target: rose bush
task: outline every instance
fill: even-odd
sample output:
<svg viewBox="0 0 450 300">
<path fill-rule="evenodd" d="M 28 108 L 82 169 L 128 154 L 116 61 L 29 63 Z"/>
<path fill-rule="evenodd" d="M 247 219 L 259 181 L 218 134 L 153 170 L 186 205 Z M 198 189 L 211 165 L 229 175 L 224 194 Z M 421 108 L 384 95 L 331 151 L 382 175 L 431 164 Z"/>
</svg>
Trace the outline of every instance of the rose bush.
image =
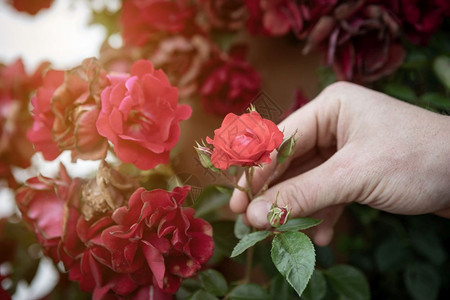
<svg viewBox="0 0 450 300">
<path fill-rule="evenodd" d="M 213 139 L 207 137 L 206 141 L 213 146 L 213 151 L 211 157 L 212 164 L 217 168 L 223 170 L 227 169 L 230 165 L 249 166 L 254 166 L 259 164 L 271 162 L 270 153 L 280 145 L 283 140 L 283 134 L 273 122 L 262 118 L 255 110 L 240 116 L 230 113 L 224 119 L 220 128 L 215 130 Z"/>
<path fill-rule="evenodd" d="M 96 124 L 99 133 L 112 142 L 117 156 L 124 162 L 131 163 L 141 169 L 150 169 L 159 164 L 168 164 L 170 150 L 174 147 L 180 135 L 179 122 L 188 119 L 192 111 L 188 105 L 178 105 L 178 95 L 176 87 L 171 86 L 165 74 L 160 70 L 155 70 L 151 62 L 140 60 L 133 64 L 130 74 L 109 75 L 110 85 L 105 88 L 101 95 L 102 105 Z"/>
<path fill-rule="evenodd" d="M 248 11 L 243 0 L 196 0 L 201 5 L 204 12 L 206 16 L 208 25 L 208 29 L 216 29 L 229 31 L 238 30 L 243 27 L 248 16 Z"/>
</svg>

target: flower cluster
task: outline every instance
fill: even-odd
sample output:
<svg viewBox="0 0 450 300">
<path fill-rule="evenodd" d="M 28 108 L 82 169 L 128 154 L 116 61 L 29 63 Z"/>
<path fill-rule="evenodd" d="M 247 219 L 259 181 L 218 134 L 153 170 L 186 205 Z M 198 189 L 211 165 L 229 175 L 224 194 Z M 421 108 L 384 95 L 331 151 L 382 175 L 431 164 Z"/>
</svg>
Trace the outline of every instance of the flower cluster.
<svg viewBox="0 0 450 300">
<path fill-rule="evenodd" d="M 42 152 L 45 159 L 52 160 L 65 150 L 71 151 L 73 161 L 80 159 L 96 160 L 105 158 L 108 150 L 108 141 L 114 145 L 114 151 L 122 161 L 132 163 L 141 169 L 150 169 L 161 163 L 168 163 L 169 153 L 179 139 L 179 122 L 188 118 L 192 112 L 187 105 L 178 105 L 177 88 L 170 85 L 164 73 L 159 70 L 155 70 L 149 61 L 140 60 L 134 63 L 129 74 L 114 74 L 108 75 L 95 59 L 87 59 L 80 66 L 66 72 L 58 70 L 50 70 L 46 73 L 41 86 L 32 100 L 34 120 L 32 128 L 28 132 L 28 139 L 33 142 L 37 151 Z"/>
<path fill-rule="evenodd" d="M 277 36 L 293 33 L 298 39 L 307 41 L 303 53 L 307 53 L 316 48 L 324 48 L 328 63 L 333 66 L 338 79 L 359 82 L 371 82 L 391 73 L 397 69 L 405 58 L 405 51 L 400 37 L 404 36 L 414 43 L 425 43 L 439 27 L 444 16 L 450 15 L 450 6 L 447 1 L 402 0 L 390 1 L 382 0 L 364 1 L 348 0 L 309 1 L 306 5 L 304 1 L 282 0 L 270 1 L 262 0 L 245 0 L 251 16 L 247 21 L 247 27 L 250 33 Z"/>
<path fill-rule="evenodd" d="M 80 178 L 71 178 L 62 165 L 59 178 L 55 179 L 40 176 L 29 179 L 26 185 L 17 191 L 17 202 L 24 219 L 31 225 L 46 253 L 56 262 L 61 262 L 68 271 L 70 280 L 78 281 L 82 290 L 93 292 L 94 299 L 103 299 L 109 295 L 121 298 L 140 299 L 152 289 L 154 294 L 162 299 L 177 290 L 183 278 L 192 277 L 211 257 L 213 249 L 212 228 L 206 221 L 194 217 L 194 209 L 182 207 L 190 187 L 177 187 L 171 192 L 159 189 L 148 191 L 142 188 L 136 188 L 136 183 L 121 174 L 103 162 L 97 177 L 87 181 Z"/>
<path fill-rule="evenodd" d="M 32 145 L 26 138 L 26 132 L 32 121 L 28 108 L 30 94 L 41 84 L 42 78 L 41 73 L 48 65 L 48 63 L 42 63 L 37 69 L 34 74 L 30 75 L 26 74 L 23 62 L 19 59 L 10 65 L 0 65 L 0 177 L 7 180 L 9 187 L 16 187 L 16 182 L 11 172 L 11 167 L 15 166 L 23 168 L 29 167 L 31 157 L 34 153 Z"/>
<path fill-rule="evenodd" d="M 259 91 L 261 82 L 258 72 L 246 61 L 244 52 L 237 53 L 234 49 L 223 49 L 213 41 L 210 33 L 216 30 L 226 32 L 232 32 L 242 28 L 248 15 L 243 1 L 211 1 L 200 0 L 190 3 L 183 1 L 171 1 L 159 0 L 146 2 L 135 0 L 131 0 L 124 3 L 123 10 L 121 16 L 122 34 L 127 48 L 138 48 L 140 57 L 150 59 L 157 67 L 161 67 L 168 75 L 171 84 L 176 85 L 180 88 L 180 96 L 188 98 L 198 96 L 206 111 L 216 115 L 223 116 L 230 112 L 242 113 Z"/>
</svg>

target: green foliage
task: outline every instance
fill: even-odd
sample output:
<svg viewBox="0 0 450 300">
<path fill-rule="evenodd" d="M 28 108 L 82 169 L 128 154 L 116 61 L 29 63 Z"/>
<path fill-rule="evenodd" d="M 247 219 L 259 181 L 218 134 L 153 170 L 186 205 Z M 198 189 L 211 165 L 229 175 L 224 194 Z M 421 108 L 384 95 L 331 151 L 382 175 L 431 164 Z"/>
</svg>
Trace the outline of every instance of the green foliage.
<svg viewBox="0 0 450 300">
<path fill-rule="evenodd" d="M 430 264 L 424 263 L 415 262 L 415 263 L 408 265 L 405 271 L 405 278 L 404 278 L 409 295 L 415 300 L 430 300 L 437 299 L 441 279 L 435 267 Z"/>
<path fill-rule="evenodd" d="M 319 270 L 314 270 L 314 271 L 309 282 L 302 295 L 302 300 L 320 300 L 324 298 L 327 292 L 327 283 L 324 274 Z"/>
<path fill-rule="evenodd" d="M 220 298 L 218 298 L 212 294 L 207 292 L 208 291 L 202 290 L 197 290 L 192 296 L 187 299 L 192 300 L 217 300 Z"/>
<path fill-rule="evenodd" d="M 200 273 L 199 272 L 199 277 L 202 287 L 208 292 L 216 296 L 223 296 L 227 293 L 228 289 L 228 286 L 226 280 L 223 276 L 222 274 L 215 270 L 211 269 L 210 270 L 206 270 Z"/>
<path fill-rule="evenodd" d="M 251 228 L 243 223 L 243 219 L 242 215 L 239 215 L 236 220 L 234 228 L 234 232 L 235 236 L 239 239 L 241 239 L 246 235 L 247 235 L 251 232 Z"/>
<path fill-rule="evenodd" d="M 231 257 L 235 257 L 243 253 L 244 251 L 253 246 L 257 243 L 263 240 L 268 237 L 271 233 L 268 231 L 257 231 L 244 236 L 234 248 L 232 252 Z"/>
<path fill-rule="evenodd" d="M 193 207 L 196 211 L 196 217 L 200 218 L 211 219 L 218 210 L 219 209 L 226 204 L 227 204 L 231 196 L 232 190 L 231 188 L 223 186 L 209 186 L 204 189 L 195 201 Z"/>
<path fill-rule="evenodd" d="M 314 247 L 310 239 L 304 234 L 300 232 L 284 232 L 275 236 L 272 243 L 272 248 L 271 252 L 272 260 L 278 270 L 286 279 L 296 291 L 299 296 L 301 296 L 314 270 L 315 262 L 315 254 Z"/>
<path fill-rule="evenodd" d="M 311 218 L 296 218 L 294 219 L 290 219 L 286 224 L 279 226 L 276 230 L 281 232 L 288 231 L 294 231 L 305 230 L 312 227 L 319 225 L 322 221 L 323 220 L 319 220 Z"/>
<path fill-rule="evenodd" d="M 339 295 L 339 300 L 345 300 L 343 299 L 354 300 L 359 300 L 370 299 L 370 290 L 369 285 L 363 273 L 357 269 L 351 266 L 345 265 L 338 265 L 331 268 L 325 272 L 327 278 L 334 291 Z"/>
<path fill-rule="evenodd" d="M 233 289 L 229 295 L 229 299 L 232 300 L 267 300 L 271 299 L 269 294 L 260 286 L 255 284 L 242 284 L 244 285 L 240 285 Z"/>
</svg>

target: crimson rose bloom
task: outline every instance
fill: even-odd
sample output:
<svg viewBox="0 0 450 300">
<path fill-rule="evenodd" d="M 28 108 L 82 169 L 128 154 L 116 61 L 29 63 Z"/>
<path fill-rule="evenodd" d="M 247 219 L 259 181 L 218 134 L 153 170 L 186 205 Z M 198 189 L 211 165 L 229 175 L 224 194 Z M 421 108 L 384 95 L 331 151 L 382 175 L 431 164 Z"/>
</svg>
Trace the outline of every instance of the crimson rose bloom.
<svg viewBox="0 0 450 300">
<path fill-rule="evenodd" d="M 230 112 L 237 113 L 242 113 L 258 93 L 261 83 L 261 79 L 259 73 L 244 60 L 244 55 L 238 51 L 242 50 L 238 48 L 235 53 L 232 52 L 229 57 L 216 56 L 206 63 L 203 72 L 202 70 L 203 78 L 201 81 L 200 93 L 203 105 L 208 112 L 223 116 Z"/>
<path fill-rule="evenodd" d="M 184 5 L 179 1 L 155 0 L 150 1 L 134 0 L 129 0 L 123 2 L 122 14 L 120 19 L 122 26 L 124 41 L 127 44 L 138 46 L 143 46 L 149 43 L 156 42 L 169 34 L 174 34 L 189 30 L 194 14 L 191 8 Z"/>
<path fill-rule="evenodd" d="M 112 269 L 119 273 L 134 273 L 139 279 L 152 278 L 153 285 L 165 292 L 170 293 L 176 292 L 183 278 L 192 277 L 211 256 L 213 252 L 212 227 L 205 220 L 194 218 L 194 210 L 190 208 L 183 208 L 182 205 L 189 191 L 189 187 L 177 187 L 171 192 L 160 190 L 146 191 L 142 188 L 136 190 L 130 198 L 128 207 L 121 207 L 114 211 L 112 218 L 117 225 L 104 230 L 101 237 L 105 246 L 111 254 Z"/>
<path fill-rule="evenodd" d="M 102 108 L 97 120 L 96 125 L 99 133 L 104 136 L 114 144 L 114 149 L 119 159 L 124 162 L 131 163 L 141 169 L 150 169 L 161 163 L 168 163 L 170 150 L 175 146 L 180 134 L 179 122 L 190 117 L 191 111 L 190 107 L 186 105 L 178 105 L 178 95 L 176 87 L 171 86 L 164 72 L 160 70 L 155 70 L 151 62 L 140 60 L 133 64 L 130 75 L 126 74 L 109 76 L 111 83 L 101 94 Z"/>
<path fill-rule="evenodd" d="M 254 166 L 259 164 L 271 162 L 270 153 L 282 143 L 283 139 L 283 134 L 273 122 L 263 118 L 255 111 L 238 116 L 231 113 L 226 116 L 220 128 L 214 131 L 214 139 L 206 138 L 206 141 L 214 147 L 211 157 L 211 161 L 216 168 L 226 170 L 230 165 L 249 166 Z"/>
</svg>

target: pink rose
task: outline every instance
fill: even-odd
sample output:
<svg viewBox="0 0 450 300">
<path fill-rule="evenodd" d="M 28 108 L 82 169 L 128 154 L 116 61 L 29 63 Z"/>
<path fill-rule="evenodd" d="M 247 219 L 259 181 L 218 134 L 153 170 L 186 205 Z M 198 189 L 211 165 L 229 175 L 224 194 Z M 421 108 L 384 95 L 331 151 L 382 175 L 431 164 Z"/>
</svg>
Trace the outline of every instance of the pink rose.
<svg viewBox="0 0 450 300">
<path fill-rule="evenodd" d="M 213 146 L 213 151 L 211 157 L 211 161 L 214 166 L 219 169 L 226 170 L 230 165 L 249 166 L 253 166 L 271 162 L 270 153 L 280 145 L 283 140 L 283 134 L 273 122 L 262 118 L 257 112 L 253 111 L 240 116 L 230 113 L 224 119 L 220 128 L 215 130 L 213 139 L 207 137 L 206 141 Z"/>
<path fill-rule="evenodd" d="M 117 156 L 124 162 L 133 164 L 141 169 L 150 169 L 161 163 L 168 163 L 170 150 L 175 146 L 180 134 L 179 122 L 188 119 L 191 113 L 190 107 L 186 105 L 178 105 L 178 95 L 176 87 L 171 86 L 163 71 L 154 69 L 152 63 L 143 59 L 134 63 L 129 74 L 109 76 L 111 83 L 103 92 L 101 96 L 102 102 L 102 108 L 96 124 L 99 133 L 112 142 Z"/>
<path fill-rule="evenodd" d="M 261 78 L 258 72 L 242 57 L 246 56 L 242 53 L 238 53 L 241 49 L 235 52 L 238 54 L 233 53 L 229 56 L 217 56 L 212 58 L 206 63 L 202 72 L 203 77 L 201 81 L 200 93 L 203 105 L 206 111 L 212 113 L 223 116 L 230 112 L 237 113 L 242 113 L 248 106 L 260 90 L 261 82 Z"/>
</svg>

